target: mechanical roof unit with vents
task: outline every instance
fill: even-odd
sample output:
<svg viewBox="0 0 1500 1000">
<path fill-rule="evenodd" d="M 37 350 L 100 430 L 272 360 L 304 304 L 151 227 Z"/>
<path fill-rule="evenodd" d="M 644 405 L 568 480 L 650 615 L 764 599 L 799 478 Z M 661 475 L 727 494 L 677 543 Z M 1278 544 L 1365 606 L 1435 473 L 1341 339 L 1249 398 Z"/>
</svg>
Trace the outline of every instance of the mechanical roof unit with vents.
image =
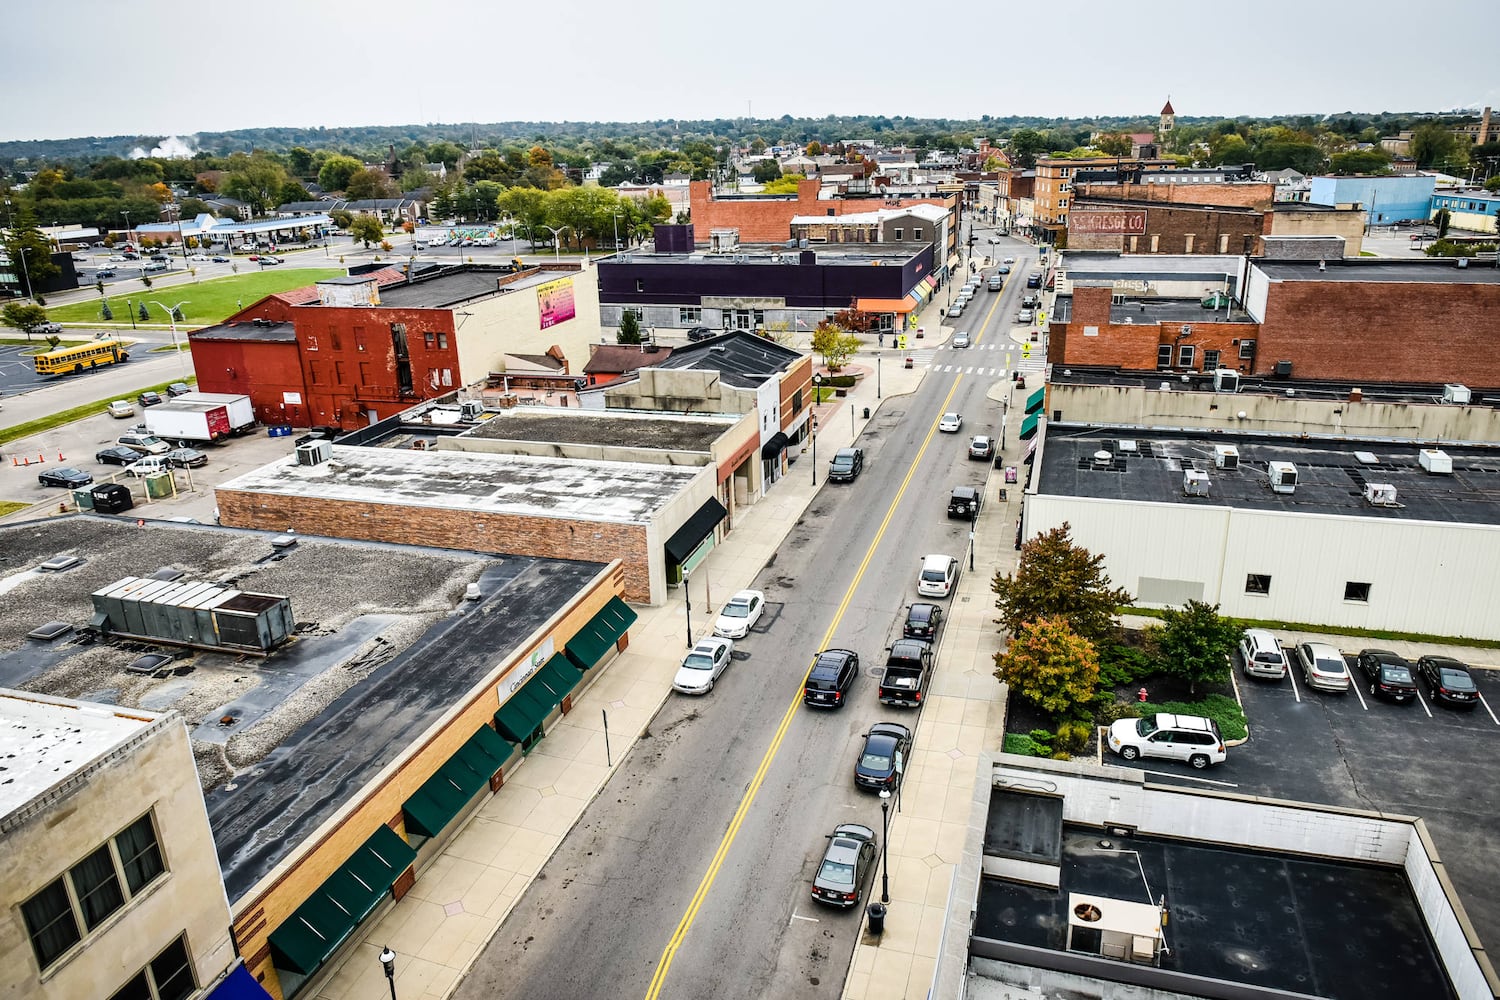
<svg viewBox="0 0 1500 1000">
<path fill-rule="evenodd" d="M 247 592 L 200 581 L 171 581 L 130 576 L 91 594 L 94 613 L 90 627 L 110 637 L 129 637 L 161 644 L 207 648 L 223 647 L 262 655 L 289 640 L 296 625 L 288 597 Z"/>
</svg>

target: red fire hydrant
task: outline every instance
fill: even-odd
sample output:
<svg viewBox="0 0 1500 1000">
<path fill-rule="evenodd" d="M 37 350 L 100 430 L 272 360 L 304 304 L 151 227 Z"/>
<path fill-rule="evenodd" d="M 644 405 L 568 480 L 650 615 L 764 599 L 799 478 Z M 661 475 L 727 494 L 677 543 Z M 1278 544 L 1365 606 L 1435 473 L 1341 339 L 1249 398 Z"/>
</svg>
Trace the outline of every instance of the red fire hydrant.
<svg viewBox="0 0 1500 1000">
<path fill-rule="evenodd" d="M 1138 692 L 1138 701 L 1145 703 L 1148 699 L 1148 693 L 1146 687 L 1141 687 Z"/>
</svg>

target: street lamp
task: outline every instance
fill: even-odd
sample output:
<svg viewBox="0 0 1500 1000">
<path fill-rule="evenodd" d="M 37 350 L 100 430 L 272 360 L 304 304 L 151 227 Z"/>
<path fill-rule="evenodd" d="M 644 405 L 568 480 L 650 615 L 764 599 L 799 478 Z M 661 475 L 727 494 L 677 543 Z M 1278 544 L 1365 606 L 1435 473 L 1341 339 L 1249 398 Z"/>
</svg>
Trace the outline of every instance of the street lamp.
<svg viewBox="0 0 1500 1000">
<path fill-rule="evenodd" d="M 177 339 L 176 318 L 180 313 L 181 306 L 190 304 L 190 300 L 183 300 L 170 308 L 158 301 L 152 299 L 152 303 L 164 309 L 168 314 L 174 351 L 180 359 L 181 354 Z"/>
<path fill-rule="evenodd" d="M 614 234 L 614 252 L 618 253 L 620 249 L 620 244 L 618 234 L 618 226 L 619 212 L 612 214 L 612 222 Z"/>
<path fill-rule="evenodd" d="M 125 242 L 130 243 L 129 211 L 122 210 L 122 215 L 125 221 Z"/>
<path fill-rule="evenodd" d="M 811 442 L 812 472 L 812 485 L 817 486 L 816 433 L 817 429 L 816 406 L 820 398 L 820 391 L 823 379 L 820 374 L 816 374 L 811 378 L 814 388 L 812 413 L 809 419 Z"/>
<path fill-rule="evenodd" d="M 394 983 L 394 962 L 397 955 L 387 946 L 382 949 L 378 959 L 382 964 L 389 985 L 391 1000 L 396 1000 L 396 993 Z"/>
<path fill-rule="evenodd" d="M 883 828 L 882 833 L 882 893 L 881 900 L 882 904 L 888 904 L 890 900 L 888 879 L 889 833 L 889 807 L 891 796 L 890 788 L 882 788 L 879 794 L 881 802 Z"/>
<path fill-rule="evenodd" d="M 686 606 L 687 638 L 687 648 L 691 649 L 693 645 L 692 639 L 691 622 L 691 606 L 690 573 L 685 570 L 682 575 Z"/>
<path fill-rule="evenodd" d="M 572 227 L 566 225 L 555 228 L 541 224 L 540 228 L 546 229 L 553 235 L 554 249 L 554 256 L 555 262 L 558 258 L 560 249 L 558 239 L 559 233 Z"/>
</svg>

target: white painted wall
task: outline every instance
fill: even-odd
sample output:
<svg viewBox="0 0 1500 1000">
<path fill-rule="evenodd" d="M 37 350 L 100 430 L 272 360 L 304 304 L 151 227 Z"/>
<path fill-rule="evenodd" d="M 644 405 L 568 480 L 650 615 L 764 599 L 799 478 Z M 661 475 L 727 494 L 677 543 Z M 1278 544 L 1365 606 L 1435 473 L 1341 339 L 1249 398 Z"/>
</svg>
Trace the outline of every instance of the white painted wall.
<svg viewBox="0 0 1500 1000">
<path fill-rule="evenodd" d="M 1437 950 L 1460 1000 L 1493 1000 L 1495 989 L 1488 983 L 1474 955 L 1464 930 L 1464 925 L 1454 911 L 1420 829 L 1411 828 L 1405 870 L 1413 894 L 1423 915 Z"/>
</svg>

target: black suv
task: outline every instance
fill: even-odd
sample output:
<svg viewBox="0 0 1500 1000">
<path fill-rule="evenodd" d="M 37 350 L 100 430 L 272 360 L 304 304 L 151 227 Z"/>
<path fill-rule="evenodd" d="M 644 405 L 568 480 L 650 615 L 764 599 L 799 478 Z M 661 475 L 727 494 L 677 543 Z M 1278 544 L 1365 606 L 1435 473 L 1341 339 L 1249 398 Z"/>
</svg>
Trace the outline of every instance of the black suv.
<svg viewBox="0 0 1500 1000">
<path fill-rule="evenodd" d="M 908 609 L 902 632 L 903 638 L 913 638 L 931 641 L 935 638 L 938 629 L 941 625 L 943 612 L 940 606 L 928 603 L 913 603 Z"/>
<path fill-rule="evenodd" d="M 1369 681 L 1369 691 L 1371 695 L 1385 697 L 1397 702 L 1415 702 L 1417 689 L 1411 665 L 1407 660 L 1394 652 L 1382 649 L 1364 649 L 1358 655 L 1356 662 Z"/>
<path fill-rule="evenodd" d="M 862 470 L 864 458 L 862 449 L 852 447 L 838 450 L 830 463 L 828 474 L 829 481 L 838 482 L 854 481 Z"/>
<path fill-rule="evenodd" d="M 972 521 L 976 520 L 982 504 L 982 494 L 978 489 L 971 487 L 955 487 L 952 492 L 946 513 L 950 519 L 956 517 Z"/>
<path fill-rule="evenodd" d="M 842 706 L 859 670 L 859 657 L 855 652 L 845 649 L 827 649 L 817 655 L 804 687 L 804 703 L 811 707 L 838 708 Z"/>
</svg>

